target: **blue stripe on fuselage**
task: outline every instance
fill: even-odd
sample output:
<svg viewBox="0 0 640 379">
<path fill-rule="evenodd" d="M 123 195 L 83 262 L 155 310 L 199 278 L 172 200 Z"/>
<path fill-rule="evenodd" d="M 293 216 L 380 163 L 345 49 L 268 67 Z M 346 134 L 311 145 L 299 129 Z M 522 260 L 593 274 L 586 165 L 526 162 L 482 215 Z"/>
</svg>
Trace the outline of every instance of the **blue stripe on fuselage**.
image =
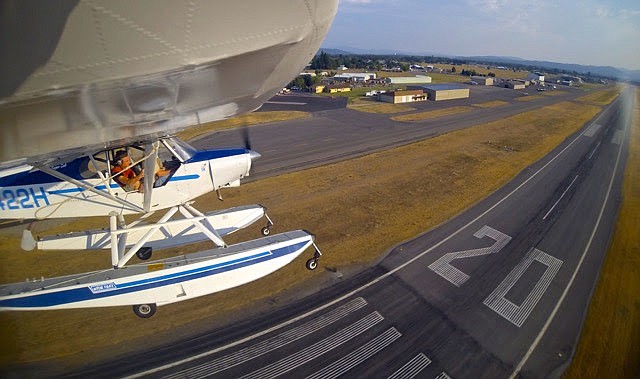
<svg viewBox="0 0 640 379">
<path fill-rule="evenodd" d="M 72 193 L 76 193 L 85 191 L 85 188 L 75 187 L 74 188 L 46 191 L 50 194 L 60 195 Z M 197 174 L 188 174 L 190 175 L 175 176 L 171 177 L 170 182 L 177 181 L 193 180 L 201 177 Z M 106 190 L 107 186 L 105 185 L 100 185 L 95 187 L 96 189 L 101 190 Z M 121 187 L 117 184 L 111 184 L 109 188 L 118 188 Z"/>
<path fill-rule="evenodd" d="M 35 169 L 32 171 L 26 171 L 0 177 L 0 187 L 24 186 L 40 184 L 64 182 L 56 177 Z M 232 156 L 248 153 L 248 150 L 241 148 L 227 148 L 223 149 L 218 149 L 199 151 L 184 163 L 191 163 Z M 86 166 L 89 159 L 88 157 L 82 157 L 55 168 L 55 170 L 74 179 L 81 180 L 91 179 L 81 175 L 81 168 Z M 96 173 L 93 178 L 99 178 Z"/>
<path fill-rule="evenodd" d="M 243 148 L 229 148 L 225 149 L 219 149 L 199 151 L 195 154 L 187 161 L 184 163 L 190 163 L 203 161 L 207 161 L 213 159 L 222 158 L 226 157 L 239 155 L 248 153 L 248 150 Z"/>
</svg>

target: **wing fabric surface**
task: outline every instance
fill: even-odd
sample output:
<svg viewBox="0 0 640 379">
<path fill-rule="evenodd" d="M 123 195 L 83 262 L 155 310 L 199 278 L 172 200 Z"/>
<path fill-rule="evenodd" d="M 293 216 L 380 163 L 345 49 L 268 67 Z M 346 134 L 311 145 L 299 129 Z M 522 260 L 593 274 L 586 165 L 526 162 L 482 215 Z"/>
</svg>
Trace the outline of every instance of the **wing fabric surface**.
<svg viewBox="0 0 640 379">
<path fill-rule="evenodd" d="M 34 55 L 29 59 L 17 57 L 10 64 L 25 62 L 21 70 L 13 71 L 2 68 L 0 110 L 0 162 L 20 160 L 43 161 L 45 157 L 82 154 L 94 150 L 141 140 L 149 140 L 199 124 L 235 116 L 258 108 L 301 70 L 312 58 L 328 31 L 337 9 L 337 0 L 280 0 L 265 2 L 249 1 L 198 0 L 187 2 L 166 2 L 159 6 L 154 0 L 122 1 L 95 0 L 65 1 L 63 10 L 47 13 L 49 22 L 35 16 L 42 13 L 42 1 L 8 1 L 2 3 L 3 23 L 3 50 Z M 38 38 L 48 34 L 47 43 L 26 45 Z M 23 34 L 23 30 L 33 30 L 29 37 Z"/>
</svg>

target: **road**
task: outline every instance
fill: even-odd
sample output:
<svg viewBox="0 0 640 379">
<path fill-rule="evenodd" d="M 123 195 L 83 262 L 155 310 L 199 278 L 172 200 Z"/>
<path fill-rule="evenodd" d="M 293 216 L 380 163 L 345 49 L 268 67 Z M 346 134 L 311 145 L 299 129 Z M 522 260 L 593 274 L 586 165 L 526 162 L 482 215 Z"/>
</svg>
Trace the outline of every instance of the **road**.
<svg viewBox="0 0 640 379">
<path fill-rule="evenodd" d="M 627 93 L 576 134 L 486 199 L 450 221 L 392 250 L 381 263 L 338 285 L 291 304 L 265 316 L 241 321 L 234 325 L 155 351 L 99 366 L 78 374 L 82 376 L 108 372 L 110 376 L 131 375 L 174 377 L 319 377 L 421 377 L 444 378 L 450 377 L 525 378 L 558 377 L 570 362 L 600 266 L 606 252 L 617 212 L 621 179 L 626 155 L 632 94 Z M 377 139 L 362 138 L 373 144 Z"/>
</svg>

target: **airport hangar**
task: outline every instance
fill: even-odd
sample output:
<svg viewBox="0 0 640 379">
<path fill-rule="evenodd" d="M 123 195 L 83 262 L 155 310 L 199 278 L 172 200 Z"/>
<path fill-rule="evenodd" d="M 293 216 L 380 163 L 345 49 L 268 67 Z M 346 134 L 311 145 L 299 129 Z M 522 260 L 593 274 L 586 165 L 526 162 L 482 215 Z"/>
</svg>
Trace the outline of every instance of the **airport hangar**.
<svg viewBox="0 0 640 379">
<path fill-rule="evenodd" d="M 438 101 L 442 100 L 446 100 L 468 98 L 470 92 L 468 87 L 457 84 L 434 84 L 430 85 L 411 85 L 407 86 L 407 90 L 422 90 L 427 96 L 428 100 Z"/>
</svg>

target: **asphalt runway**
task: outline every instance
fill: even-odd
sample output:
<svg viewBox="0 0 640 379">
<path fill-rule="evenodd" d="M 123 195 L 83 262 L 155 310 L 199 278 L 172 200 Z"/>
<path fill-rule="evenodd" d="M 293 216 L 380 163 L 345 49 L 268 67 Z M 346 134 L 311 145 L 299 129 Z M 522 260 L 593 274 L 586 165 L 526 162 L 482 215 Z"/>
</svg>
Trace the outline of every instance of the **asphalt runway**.
<svg viewBox="0 0 640 379">
<path fill-rule="evenodd" d="M 334 286 L 261 317 L 243 320 L 193 339 L 174 343 L 166 348 L 98 366 L 76 375 L 83 376 L 107 372 L 112 376 L 193 377 L 290 377 L 445 378 L 449 377 L 524 378 L 559 377 L 569 364 L 616 218 L 629 133 L 631 92 L 627 92 L 577 133 L 493 194 L 456 218 L 392 250 L 380 264 Z"/>
<path fill-rule="evenodd" d="M 322 108 L 309 118 L 300 119 L 248 127 L 251 147 L 263 156 L 252 165 L 251 180 L 312 167 L 368 154 L 377 151 L 409 143 L 496 120 L 566 100 L 572 100 L 585 94 L 578 89 L 564 89 L 555 96 L 545 96 L 534 101 L 516 101 L 512 99 L 522 97 L 522 92 L 496 87 L 471 86 L 471 98 L 436 102 L 432 101 L 417 102 L 409 104 L 418 112 L 464 106 L 474 107 L 472 111 L 418 122 L 398 122 L 390 119 L 391 115 L 360 112 L 345 108 L 345 98 L 330 98 L 306 94 L 280 95 L 271 99 L 292 110 L 303 110 L 302 106 L 285 105 L 281 103 L 305 103 L 309 110 Z M 207 148 L 244 146 L 244 133 L 238 129 L 216 132 L 192 141 L 194 147 L 202 149 Z M 512 100 L 505 105 L 499 107 L 485 108 L 473 105 L 497 100 L 502 101 Z"/>
</svg>

